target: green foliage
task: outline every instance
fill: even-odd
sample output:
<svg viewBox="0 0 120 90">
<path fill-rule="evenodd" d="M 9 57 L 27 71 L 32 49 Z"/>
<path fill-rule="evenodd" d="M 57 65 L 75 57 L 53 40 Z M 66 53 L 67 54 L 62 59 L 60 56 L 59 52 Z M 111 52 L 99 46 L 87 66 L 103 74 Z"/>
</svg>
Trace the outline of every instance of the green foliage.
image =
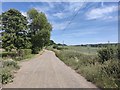
<svg viewBox="0 0 120 90">
<path fill-rule="evenodd" d="M 20 51 L 20 49 L 31 48 L 32 50 L 32 52 L 36 52 L 37 50 L 37 52 L 45 46 L 49 44 L 50 40 L 50 31 L 52 30 L 52 26 L 51 25 L 48 21 L 47 18 L 44 13 L 40 12 L 39 13 L 36 9 L 32 9 L 27 12 L 28 18 L 30 20 L 27 20 L 27 18 L 21 14 L 18 10 L 12 9 L 11 9 L 7 11 L 3 13 L 2 12 L 1 18 L 2 16 L 2 27 L 1 25 L 2 29 L 2 45 L 5 50 L 10 52 L 13 49 L 17 49 L 15 50 Z M 28 26 L 28 21 L 30 21 L 29 24 Z"/>
<path fill-rule="evenodd" d="M 19 50 L 19 54 L 21 57 L 25 57 L 27 55 L 31 54 L 32 50 L 31 52 L 31 49 L 21 49 Z"/>
<path fill-rule="evenodd" d="M 102 49 L 98 51 L 99 62 L 104 63 L 106 61 L 114 58 L 116 53 L 114 52 L 116 51 L 115 48 L 109 47 Z"/>
<path fill-rule="evenodd" d="M 58 48 L 58 45 L 54 45 L 53 48 L 56 49 Z"/>
<path fill-rule="evenodd" d="M 32 49 L 32 53 L 37 54 L 39 53 L 40 49 L 39 47 L 33 47 Z"/>
<path fill-rule="evenodd" d="M 2 57 L 3 58 L 11 58 L 17 60 L 17 61 L 22 60 L 27 58 L 32 54 L 32 50 L 30 49 L 19 49 L 18 52 L 13 51 L 9 52 L 4 52 L 0 53 L 0 54 Z"/>
<path fill-rule="evenodd" d="M 50 32 L 52 29 L 51 25 L 48 21 L 44 13 L 40 12 L 40 13 L 36 10 L 34 9 L 32 9 L 28 11 L 28 15 L 29 19 L 31 22 L 29 26 L 30 30 L 29 31 L 29 37 L 31 38 L 32 48 L 32 52 L 35 53 L 39 53 L 37 52 L 45 46 L 49 44 L 50 40 Z"/>
<path fill-rule="evenodd" d="M 19 69 L 19 67 L 16 61 L 12 60 L 4 60 L 3 63 L 3 68 L 6 67 L 10 67 L 14 68 Z"/>
<path fill-rule="evenodd" d="M 117 52 L 117 56 L 120 61 L 120 47 L 118 47 Z"/>
<path fill-rule="evenodd" d="M 23 16 L 19 11 L 14 9 L 11 9 L 3 13 L 2 14 L 2 30 L 5 32 L 2 32 L 2 44 L 3 48 L 7 51 L 11 51 L 13 49 L 18 49 L 16 50 L 23 48 L 28 48 L 30 47 L 30 43 L 28 38 L 27 35 L 27 22 L 28 24 L 26 17 Z"/>
<path fill-rule="evenodd" d="M 49 44 L 50 32 L 46 30 L 43 30 L 42 28 L 42 30 L 38 32 L 34 37 L 33 35 L 31 42 L 32 40 L 33 47 L 37 47 L 42 48 L 44 46 Z"/>
<path fill-rule="evenodd" d="M 3 52 L 0 54 L 2 57 L 2 58 L 6 57 L 10 57 L 13 58 L 17 56 L 17 53 L 13 51 L 9 52 Z"/>
<path fill-rule="evenodd" d="M 53 49 L 62 50 L 63 49 L 67 49 L 67 47 L 61 46 L 60 44 L 60 46 L 56 44 L 54 44 L 53 47 Z"/>
<path fill-rule="evenodd" d="M 13 76 L 14 78 L 13 74 L 13 70 L 16 70 L 20 68 L 16 61 L 15 61 L 11 59 L 7 60 L 1 60 L 2 64 L 2 69 L 0 69 L 0 76 L 2 79 L 1 83 L 4 84 L 6 84 L 13 81 Z"/>
<path fill-rule="evenodd" d="M 113 76 L 115 78 L 119 78 L 120 76 L 120 61 L 118 59 L 112 60 L 114 59 L 107 61 L 106 61 L 103 66 L 102 69 L 103 70 L 110 76 Z"/>
<path fill-rule="evenodd" d="M 34 19 L 36 16 L 37 18 L 38 12 L 36 9 L 32 8 L 32 9 L 27 12 L 27 13 L 29 17 L 29 19 Z"/>
<path fill-rule="evenodd" d="M 30 55 L 31 55 L 32 51 L 31 49 L 20 49 L 18 52 L 18 54 L 14 59 L 18 61 L 25 59 Z"/>
<path fill-rule="evenodd" d="M 55 45 L 56 43 L 52 40 L 50 40 L 49 43 L 49 45 Z"/>
<path fill-rule="evenodd" d="M 6 84 L 13 81 L 12 78 L 13 80 L 13 76 L 10 71 L 11 70 L 9 70 L 6 68 L 5 68 L 1 70 L 3 71 L 1 73 L 0 71 L 0 75 L 2 79 L 1 83 L 4 84 Z"/>
</svg>

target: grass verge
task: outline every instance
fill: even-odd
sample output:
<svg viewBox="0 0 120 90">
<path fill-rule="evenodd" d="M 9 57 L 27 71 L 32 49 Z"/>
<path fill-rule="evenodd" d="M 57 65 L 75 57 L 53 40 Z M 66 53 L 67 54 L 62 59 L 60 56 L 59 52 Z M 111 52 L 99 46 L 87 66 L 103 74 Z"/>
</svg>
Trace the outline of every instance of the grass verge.
<svg viewBox="0 0 120 90">
<path fill-rule="evenodd" d="M 98 57 L 95 55 L 91 55 L 81 54 L 83 53 L 67 50 L 60 50 L 62 51 L 53 50 L 58 58 L 60 58 L 65 64 L 69 66 L 75 70 L 83 76 L 89 81 L 95 83 L 96 85 L 97 86 L 101 88 L 120 88 L 120 80 L 119 75 L 120 77 L 120 70 L 119 72 L 120 68 L 120 64 L 119 60 L 115 59 L 113 59 L 106 61 L 103 63 L 99 63 L 98 61 Z"/>
</svg>

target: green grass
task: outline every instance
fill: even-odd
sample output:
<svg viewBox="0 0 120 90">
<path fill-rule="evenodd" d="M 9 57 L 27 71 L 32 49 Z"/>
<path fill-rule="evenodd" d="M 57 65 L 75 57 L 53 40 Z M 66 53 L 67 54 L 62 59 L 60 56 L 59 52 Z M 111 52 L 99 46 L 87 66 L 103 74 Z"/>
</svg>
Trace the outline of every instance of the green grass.
<svg viewBox="0 0 120 90">
<path fill-rule="evenodd" d="M 1 82 L 2 84 L 6 84 L 13 81 L 14 75 L 14 70 L 16 73 L 16 69 L 17 70 L 20 68 L 18 64 L 20 61 L 24 61 L 29 60 L 34 57 L 35 57 L 36 54 L 31 54 L 31 51 L 26 49 L 26 51 L 21 53 L 23 54 L 20 56 L 17 55 L 15 51 L 9 52 L 4 51 L 0 53 L 1 58 L 0 56 L 0 62 L 2 62 L 2 66 L 0 70 L 0 77 L 2 78 Z"/>
<path fill-rule="evenodd" d="M 66 48 L 71 51 L 73 52 L 77 52 L 80 53 L 93 55 L 97 54 L 97 52 L 100 48 L 95 47 L 97 48 L 93 47 L 88 47 L 76 46 L 64 46 L 64 48 Z"/>
<path fill-rule="evenodd" d="M 71 52 L 76 52 L 89 55 L 96 55 L 98 50 L 102 49 L 100 48 L 94 47 L 90 47 L 76 46 L 58 46 L 58 48 L 61 48 L 57 50 L 67 50 Z M 52 49 L 53 46 L 50 46 L 46 48 L 49 50 L 53 50 L 53 47 Z"/>
<path fill-rule="evenodd" d="M 56 57 L 57 55 L 64 63 L 72 68 L 85 77 L 87 80 L 92 82 L 96 84 L 98 87 L 103 88 L 117 88 L 119 87 L 120 89 L 120 78 L 119 80 L 120 74 L 120 63 L 118 59 L 116 58 L 114 58 L 110 60 L 103 62 L 105 63 L 100 63 L 99 60 L 97 52 L 100 48 L 94 48 L 90 47 L 89 49 L 91 53 L 89 53 L 88 49 L 87 51 L 87 47 L 75 46 L 65 46 L 67 47 L 64 47 L 68 49 L 56 50 L 52 50 L 56 53 Z"/>
<path fill-rule="evenodd" d="M 0 60 L 1 63 L 2 61 L 2 66 L 0 70 L 0 76 L 2 79 L 1 83 L 4 84 L 6 84 L 13 81 L 14 75 L 14 71 L 18 70 L 20 68 L 17 62 L 11 59 L 5 60 L 1 59 L 3 60 Z"/>
</svg>

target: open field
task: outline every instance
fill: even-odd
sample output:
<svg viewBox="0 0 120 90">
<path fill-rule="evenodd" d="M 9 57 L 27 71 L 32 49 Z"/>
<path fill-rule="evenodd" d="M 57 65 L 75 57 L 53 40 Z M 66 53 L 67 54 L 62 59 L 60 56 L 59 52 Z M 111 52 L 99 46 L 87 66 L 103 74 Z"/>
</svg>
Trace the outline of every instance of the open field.
<svg viewBox="0 0 120 90">
<path fill-rule="evenodd" d="M 94 47 L 90 47 L 76 46 L 65 46 L 63 47 L 68 49 L 66 50 L 69 50 L 73 52 L 83 53 L 86 54 L 93 55 L 97 54 L 97 51 L 102 48 Z"/>
</svg>

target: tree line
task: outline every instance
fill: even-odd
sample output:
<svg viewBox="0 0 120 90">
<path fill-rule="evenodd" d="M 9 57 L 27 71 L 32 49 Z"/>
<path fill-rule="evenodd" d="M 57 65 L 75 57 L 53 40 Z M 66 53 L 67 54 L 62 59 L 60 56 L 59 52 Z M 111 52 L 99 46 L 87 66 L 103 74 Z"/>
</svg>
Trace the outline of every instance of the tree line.
<svg viewBox="0 0 120 90">
<path fill-rule="evenodd" d="M 39 12 L 35 9 L 33 8 L 27 11 L 27 16 L 21 15 L 23 14 L 19 11 L 15 9 L 9 9 L 8 11 L 4 12 L 0 15 L 1 20 L 0 25 L 2 33 L 1 32 L 2 38 L 2 48 L 9 52 L 13 50 L 15 50 L 19 52 L 20 49 L 31 49 L 32 51 L 32 53 L 38 53 L 41 49 L 49 44 L 50 40 L 50 33 L 52 29 L 52 25 L 49 22 L 46 16 L 43 12 Z"/>
<path fill-rule="evenodd" d="M 78 46 L 89 47 L 87 46 L 94 47 L 105 47 L 112 46 L 116 46 L 117 48 L 118 44 L 119 43 L 104 43 L 106 44 L 100 43 L 102 44 L 86 44 L 76 45 L 74 46 Z"/>
</svg>

